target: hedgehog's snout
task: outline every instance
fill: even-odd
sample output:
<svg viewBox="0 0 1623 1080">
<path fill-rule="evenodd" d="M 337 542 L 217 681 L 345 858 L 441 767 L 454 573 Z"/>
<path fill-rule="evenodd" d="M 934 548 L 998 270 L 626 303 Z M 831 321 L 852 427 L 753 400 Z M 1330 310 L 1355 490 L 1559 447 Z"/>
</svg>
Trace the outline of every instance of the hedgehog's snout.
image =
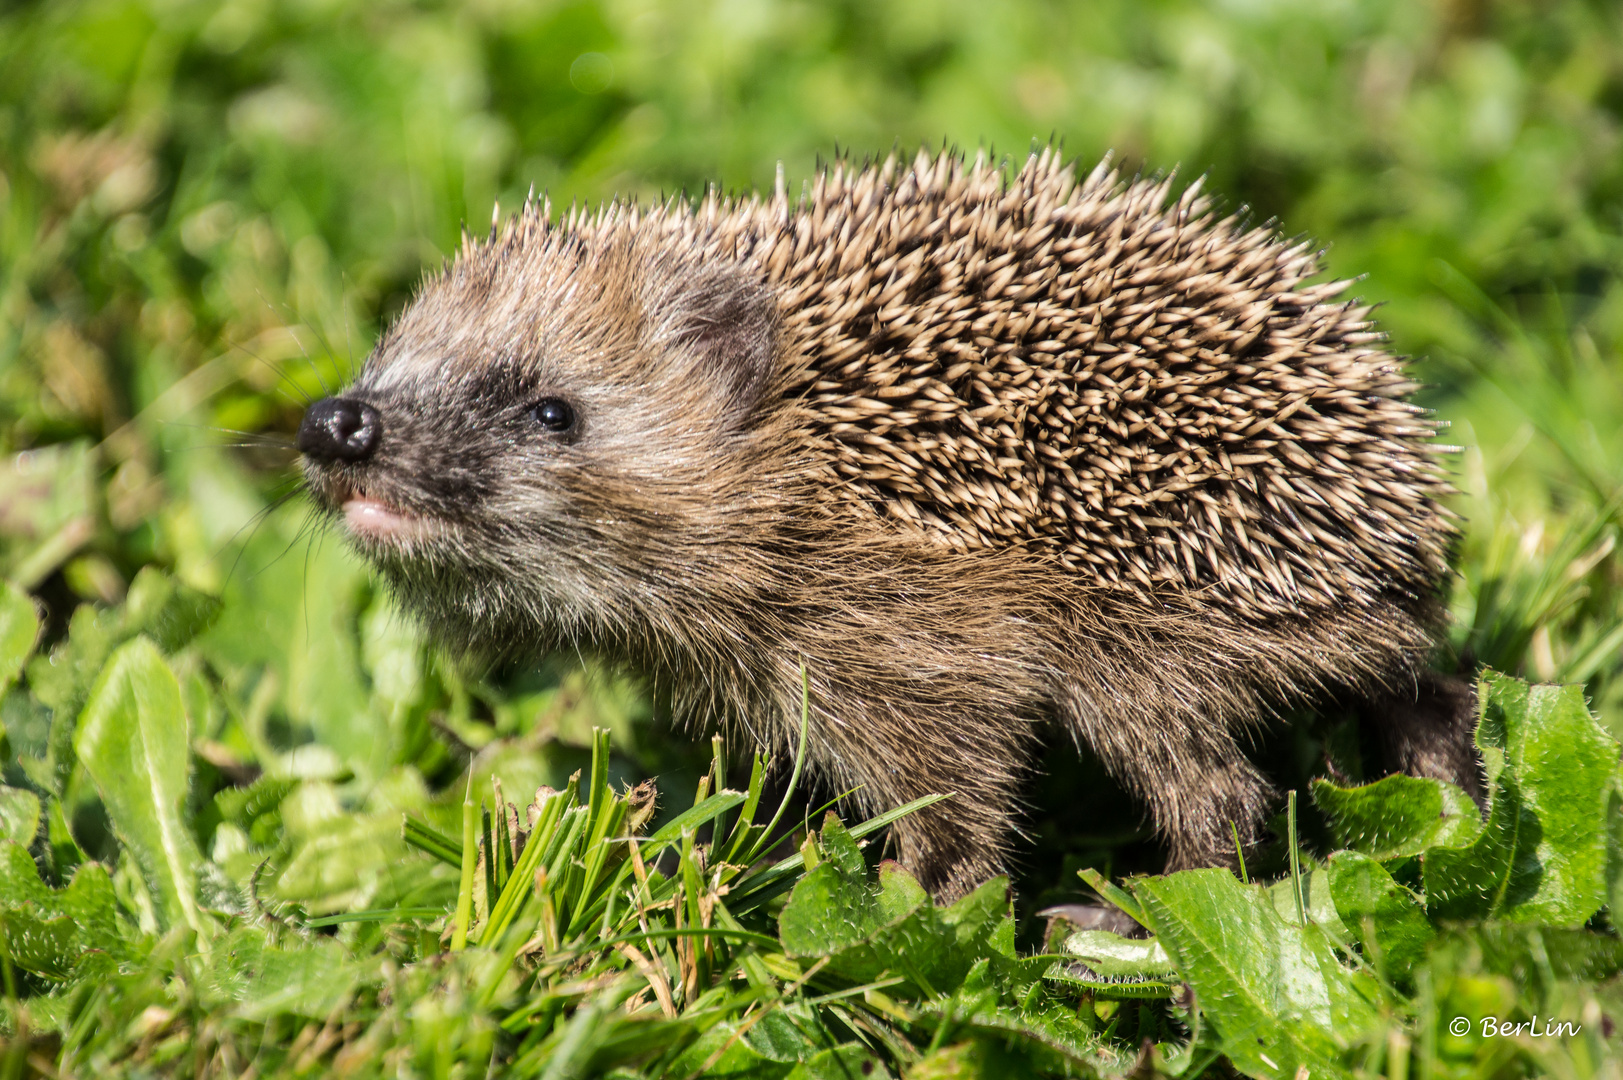
<svg viewBox="0 0 1623 1080">
<path fill-rule="evenodd" d="M 324 462 L 360 462 L 370 457 L 381 441 L 382 417 L 374 407 L 364 402 L 342 397 L 321 399 L 309 407 L 301 423 L 297 437 L 297 447 L 303 454 Z"/>
</svg>

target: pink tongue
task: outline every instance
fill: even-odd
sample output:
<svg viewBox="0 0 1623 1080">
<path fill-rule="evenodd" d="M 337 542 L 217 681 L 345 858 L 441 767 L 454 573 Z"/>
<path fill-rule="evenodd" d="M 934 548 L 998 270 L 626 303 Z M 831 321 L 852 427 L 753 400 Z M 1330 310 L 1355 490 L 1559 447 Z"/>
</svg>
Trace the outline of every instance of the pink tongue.
<svg viewBox="0 0 1623 1080">
<path fill-rule="evenodd" d="M 370 498 L 354 497 L 345 502 L 342 508 L 350 528 L 355 534 L 382 539 L 412 536 L 418 531 L 414 519 L 405 516 L 381 502 Z"/>
</svg>

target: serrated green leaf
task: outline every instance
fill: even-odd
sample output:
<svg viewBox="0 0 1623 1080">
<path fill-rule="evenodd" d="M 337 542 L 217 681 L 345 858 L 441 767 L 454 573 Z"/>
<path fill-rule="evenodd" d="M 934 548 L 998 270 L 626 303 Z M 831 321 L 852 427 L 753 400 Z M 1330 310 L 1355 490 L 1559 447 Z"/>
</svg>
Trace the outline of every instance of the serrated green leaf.
<svg viewBox="0 0 1623 1080">
<path fill-rule="evenodd" d="M 821 833 L 822 851 L 826 858 L 836 866 L 842 875 L 855 878 L 865 878 L 867 869 L 861 850 L 835 814 L 831 812 L 826 815 Z"/>
<path fill-rule="evenodd" d="M 989 880 L 946 908 L 939 911 L 939 918 L 943 925 L 951 928 L 957 945 L 981 950 L 996 937 L 1009 916 L 1009 883 L 1007 877 L 998 877 Z"/>
<path fill-rule="evenodd" d="M 1200 1009 L 1235 1066 L 1250 1076 L 1289 1079 L 1304 1065 L 1314 1077 L 1341 1074 L 1340 1054 L 1378 1020 L 1377 987 L 1369 976 L 1344 969 L 1320 929 L 1287 924 L 1261 888 L 1243 885 L 1225 870 L 1196 870 L 1134 881 L 1133 894 L 1142 902 L 1157 937 L 1195 993 Z"/>
<path fill-rule="evenodd" d="M 1091 991 L 1108 998 L 1143 999 L 1162 999 L 1170 997 L 1175 986 L 1182 981 L 1164 948 L 1154 939 L 1128 939 L 1107 931 L 1087 930 L 1073 933 L 1062 943 L 1061 952 L 1076 958 L 1076 962 L 1055 962 L 1044 973 L 1045 980 L 1065 983 Z"/>
<path fill-rule="evenodd" d="M 51 889 L 41 881 L 38 869 L 27 849 L 14 841 L 0 839 L 0 907 L 19 907 L 30 902 L 47 903 Z"/>
<path fill-rule="evenodd" d="M 52 980 L 64 980 L 70 975 L 84 950 L 77 927 L 70 918 L 63 916 L 46 916 L 30 904 L 26 907 L 0 910 L 0 945 L 12 962 L 22 969 Z"/>
<path fill-rule="evenodd" d="M 96 950 L 116 961 L 130 960 L 132 955 L 111 877 L 102 865 L 89 862 L 78 867 L 66 889 L 54 890 L 42 882 L 29 852 L 15 841 L 0 841 L 0 910 L 19 913 L 7 933 L 28 931 L 30 944 L 17 943 L 17 950 L 37 949 L 28 962 L 17 961 L 28 969 L 52 978 L 65 978 L 86 950 Z M 64 941 L 58 922 L 66 919 L 76 930 L 77 937 L 71 942 Z"/>
<path fill-rule="evenodd" d="M 1591 716 L 1579 687 L 1533 686 L 1507 676 L 1487 672 L 1478 688 L 1484 716 L 1477 736 L 1490 776 L 1490 815 L 1484 830 L 1468 848 L 1428 851 L 1422 863 L 1427 909 L 1434 918 L 1459 919 L 1475 918 L 1578 926 L 1607 902 L 1609 808 L 1618 766 L 1618 745 Z"/>
<path fill-rule="evenodd" d="M 211 1008 L 229 1007 L 234 1014 L 250 1019 L 264 1019 L 281 1013 L 323 1019 L 350 994 L 362 971 L 331 938 L 289 943 L 284 948 L 269 941 L 264 930 L 257 927 L 237 927 L 214 944 L 199 993 Z"/>
<path fill-rule="evenodd" d="M 31 844 L 37 834 L 40 822 L 41 805 L 38 797 L 29 791 L 0 785 L 0 839 L 9 840 L 25 847 Z"/>
<path fill-rule="evenodd" d="M 1180 980 L 1132 976 L 1109 976 L 1101 974 L 1088 965 L 1078 961 L 1055 961 L 1042 974 L 1046 982 L 1069 986 L 1107 1000 L 1163 1000 L 1171 998 Z"/>
<path fill-rule="evenodd" d="M 1099 930 L 1083 930 L 1071 934 L 1062 945 L 1062 952 L 1082 960 L 1100 974 L 1167 979 L 1175 978 L 1177 971 L 1165 949 L 1154 939 L 1128 939 L 1111 932 Z"/>
<path fill-rule="evenodd" d="M 1371 784 L 1346 789 L 1320 779 L 1312 782 L 1311 793 L 1316 805 L 1328 816 L 1337 845 L 1385 860 L 1415 855 L 1435 847 L 1464 847 L 1481 832 L 1482 820 L 1476 805 L 1466 793 L 1454 785 L 1434 779 L 1395 774 Z"/>
<path fill-rule="evenodd" d="M 827 957 L 874 939 L 882 930 L 895 925 L 929 900 L 913 878 L 891 867 L 883 871 L 878 885 L 869 882 L 860 852 L 831 813 L 824 827 L 825 849 L 831 854 L 795 886 L 779 920 L 779 936 L 787 955 L 798 957 Z"/>
<path fill-rule="evenodd" d="M 87 946 L 103 950 L 122 960 L 129 954 L 124 920 L 120 918 L 117 898 L 111 875 L 102 864 L 92 862 L 79 865 L 67 886 L 49 899 L 50 909 L 67 916 L 77 925 Z"/>
<path fill-rule="evenodd" d="M 928 1002 L 919 1009 L 919 1016 L 950 1024 L 957 1039 L 971 1039 L 983 1053 L 977 1055 L 984 1069 L 967 1075 L 988 1078 L 1093 1075 L 1117 1075 L 1127 1071 L 1134 1057 L 1096 1039 L 1079 1021 L 1075 1010 L 1063 1007 L 1013 1008 L 997 1003 L 995 995 L 986 994 L 977 1002 L 965 1001 L 963 994 Z M 962 1075 L 942 1070 L 923 1074 L 939 1077 Z M 911 1079 L 919 1074 L 912 1068 L 906 1075 Z"/>
<path fill-rule="evenodd" d="M 780 1025 L 789 1026 L 780 1014 L 769 1014 L 741 1035 L 739 1023 L 726 1020 L 709 1029 L 679 1055 L 667 1071 L 668 1075 L 680 1077 L 694 1075 L 731 1080 L 782 1080 L 794 1067 L 799 1055 L 785 1060 L 763 1053 L 757 1045 L 762 1027 L 775 1018 Z M 806 1047 L 806 1055 L 817 1053 L 818 1047 Z"/>
<path fill-rule="evenodd" d="M 1014 948 L 1007 878 L 994 878 L 946 909 L 936 909 L 919 883 L 901 867 L 888 861 L 880 866 L 877 884 L 870 881 L 858 849 L 831 814 L 823 832 L 825 858 L 797 884 L 779 918 L 779 933 L 786 955 L 803 958 L 827 957 L 826 971 L 857 984 L 900 975 L 925 995 L 953 992 L 976 966 L 991 957 L 1000 963 L 999 972 L 1029 983 L 1039 979 L 1042 961 L 1018 961 Z"/>
<path fill-rule="evenodd" d="M 32 599 L 26 592 L 9 582 L 0 579 L 0 695 L 4 693 L 14 680 L 32 652 L 38 638 L 40 624 L 37 610 Z"/>
<path fill-rule="evenodd" d="M 163 928 L 186 924 L 197 930 L 205 926 L 195 902 L 201 856 L 182 816 L 188 790 L 190 753 L 188 729 L 177 679 L 153 644 L 140 636 L 116 650 L 95 685 L 79 721 L 74 744 L 78 758 L 100 792 L 114 830 L 127 854 L 133 858 L 154 901 L 155 914 Z"/>
<path fill-rule="evenodd" d="M 791 1002 L 768 1011 L 742 1037 L 752 1048 L 771 1061 L 783 1063 L 787 1066 L 815 1053 L 826 1045 L 830 1038 L 815 1009 L 796 1002 Z"/>
<path fill-rule="evenodd" d="M 888 1080 L 892 1075 L 888 1068 L 868 1049 L 858 1044 L 848 1044 L 820 1052 L 794 1066 L 784 1080 L 850 1080 L 854 1077 L 861 1077 L 867 1080 Z"/>
<path fill-rule="evenodd" d="M 284 799 L 299 786 L 299 780 L 283 777 L 262 776 L 246 787 L 223 788 L 213 799 L 222 819 L 247 828 L 260 816 L 276 810 Z"/>
<path fill-rule="evenodd" d="M 1356 939 L 1363 943 L 1367 952 L 1378 956 L 1381 968 L 1389 979 L 1406 982 L 1415 965 L 1422 959 L 1435 934 L 1419 899 L 1396 882 L 1378 860 L 1358 852 L 1342 851 L 1331 855 L 1328 869 L 1329 891 L 1342 922 Z"/>
</svg>

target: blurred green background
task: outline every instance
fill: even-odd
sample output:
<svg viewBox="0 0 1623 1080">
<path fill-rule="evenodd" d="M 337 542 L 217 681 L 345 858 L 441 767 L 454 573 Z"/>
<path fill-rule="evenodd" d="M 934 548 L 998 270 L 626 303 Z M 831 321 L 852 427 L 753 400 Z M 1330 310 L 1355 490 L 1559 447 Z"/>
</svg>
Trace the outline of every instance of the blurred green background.
<svg viewBox="0 0 1623 1080">
<path fill-rule="evenodd" d="M 1616 552 L 1623 459 L 1623 7 L 1584 0 L 1230 0 L 1224 3 L 871 0 L 843 3 L 480 0 L 461 5 L 395 0 L 58 0 L 0 4 L 0 571 L 41 598 L 53 652 L 1 701 L 9 782 L 46 761 L 102 657 L 122 637 L 191 611 L 202 633 L 173 635 L 199 756 L 198 801 L 258 770 L 298 782 L 274 885 L 283 898 L 327 910 L 392 902 L 429 882 L 397 880 L 399 809 L 441 813 L 472 755 L 516 796 L 576 769 L 591 724 L 613 728 L 625 777 L 661 772 L 668 801 L 681 802 L 709 751 L 664 730 L 631 688 L 562 668 L 468 673 L 426 649 L 333 538 L 309 532 L 288 443 L 307 399 L 343 382 L 426 268 L 533 188 L 559 203 L 769 186 L 781 162 L 793 190 L 834 152 L 865 156 L 946 144 L 1020 159 L 1053 138 L 1086 168 L 1109 151 L 1125 170 L 1202 175 L 1229 206 L 1326 244 L 1328 272 L 1352 278 L 1428 386 L 1423 400 L 1448 422 L 1463 530 L 1450 664 L 1486 663 L 1536 679 L 1583 683 L 1612 732 L 1623 737 L 1623 563 Z M 1116 801 L 1083 814 L 1070 783 L 1034 785 L 1032 895 L 1076 864 L 1109 865 L 1138 830 L 1137 812 Z M 1285 775 L 1359 766 L 1340 729 L 1325 721 L 1303 727 L 1322 736 L 1266 751 Z M 241 879 L 277 833 L 206 818 L 203 850 Z M 89 787 L 67 778 L 74 841 L 95 854 L 99 812 Z"/>
</svg>

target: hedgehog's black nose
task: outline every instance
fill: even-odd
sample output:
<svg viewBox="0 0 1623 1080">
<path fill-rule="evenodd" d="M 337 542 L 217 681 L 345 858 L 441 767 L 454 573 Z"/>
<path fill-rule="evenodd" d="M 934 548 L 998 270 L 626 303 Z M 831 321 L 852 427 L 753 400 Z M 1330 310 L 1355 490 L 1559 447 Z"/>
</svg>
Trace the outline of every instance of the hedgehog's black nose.
<svg viewBox="0 0 1623 1080">
<path fill-rule="evenodd" d="M 354 462 L 369 458 L 379 444 L 381 433 L 381 416 L 372 405 L 346 398 L 327 398 L 314 403 L 306 412 L 297 435 L 297 446 L 302 453 L 320 460 Z"/>
</svg>

